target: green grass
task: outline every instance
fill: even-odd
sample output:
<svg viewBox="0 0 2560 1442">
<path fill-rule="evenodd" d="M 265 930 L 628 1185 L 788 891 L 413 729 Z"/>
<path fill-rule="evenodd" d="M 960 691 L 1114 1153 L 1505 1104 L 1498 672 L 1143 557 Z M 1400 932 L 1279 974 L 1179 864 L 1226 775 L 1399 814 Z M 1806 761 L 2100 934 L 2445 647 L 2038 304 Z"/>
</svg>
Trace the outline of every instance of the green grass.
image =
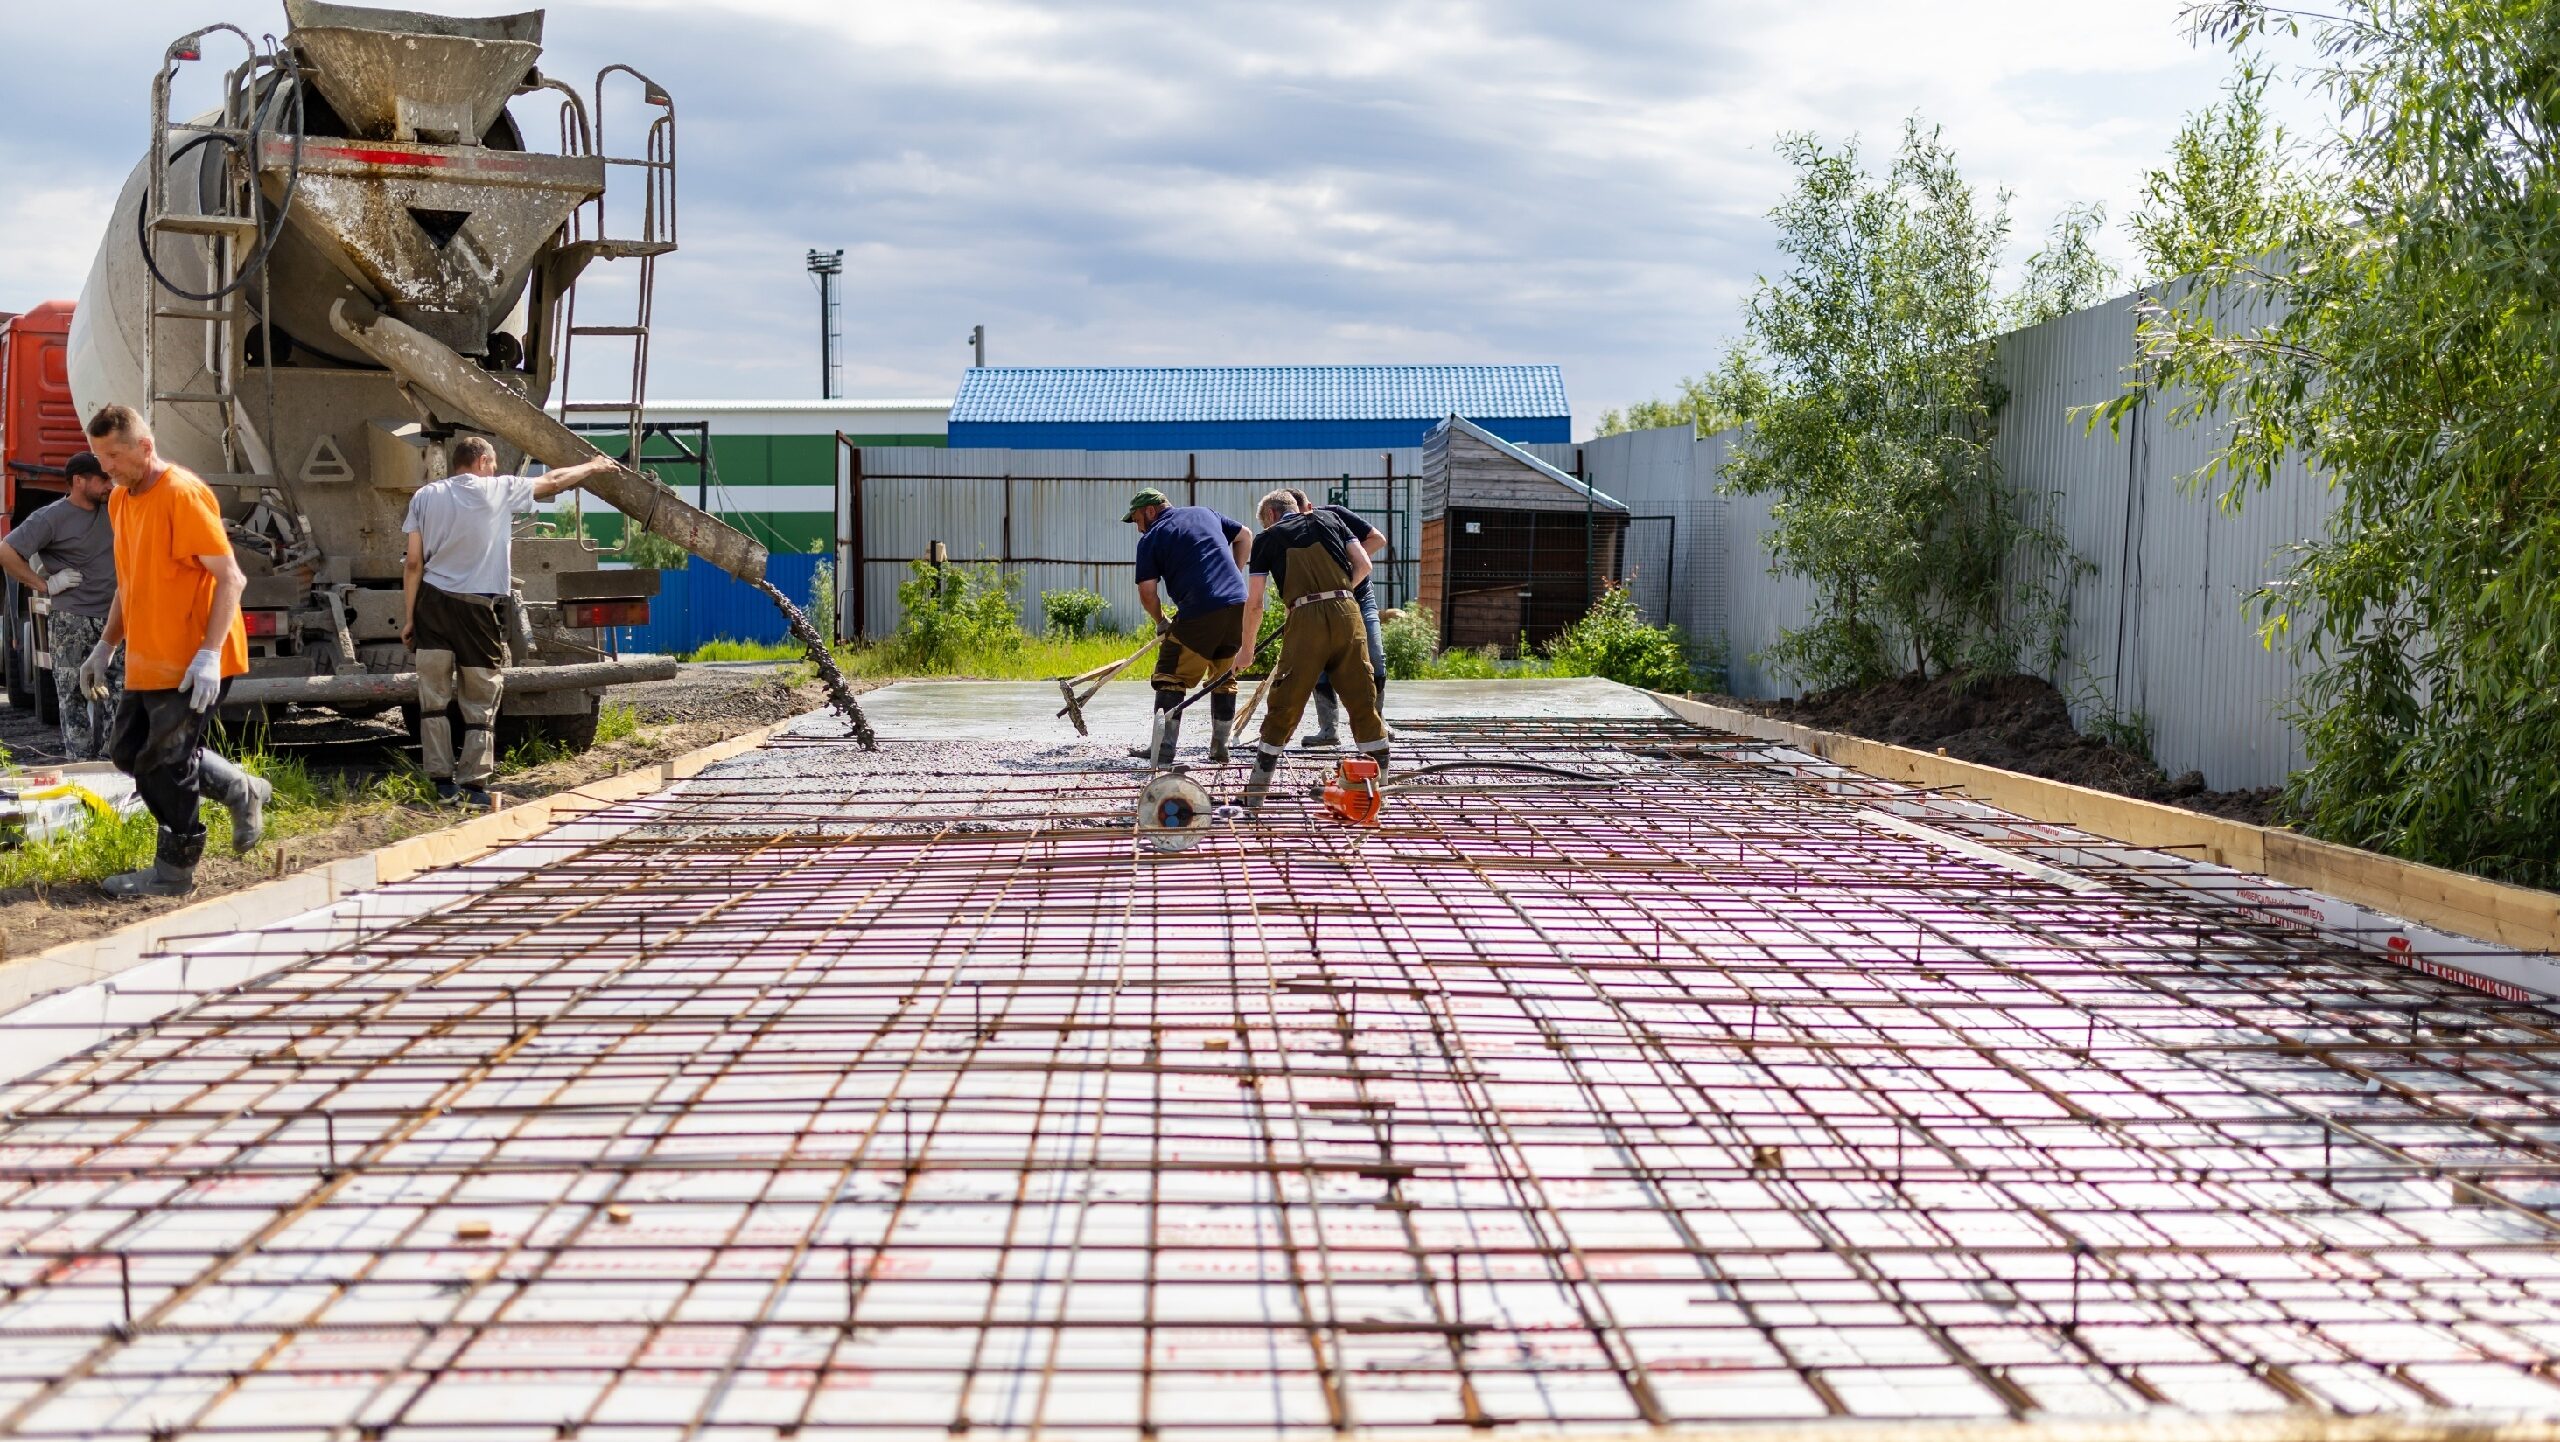
<svg viewBox="0 0 2560 1442">
<path fill-rule="evenodd" d="M 498 775 L 511 775 L 568 759 L 574 754 L 566 744 L 540 736 L 527 736 L 498 758 L 495 768 Z M 599 741 L 603 727 L 599 721 Z"/>
<path fill-rule="evenodd" d="M 793 661 L 805 659 L 807 653 L 797 642 L 789 641 L 761 642 L 715 639 L 678 659 L 688 663 Z"/>
<path fill-rule="evenodd" d="M 315 775 L 297 759 L 254 750 L 237 758 L 246 770 L 269 781 L 275 791 L 266 808 L 268 844 L 288 842 L 369 813 L 431 804 L 431 789 L 413 764 L 366 780 Z M 0 851 L 0 891 L 89 882 L 148 864 L 154 853 L 157 826 L 146 812 L 96 821 L 75 831 Z M 208 825 L 207 854 L 228 854 L 232 842 L 229 811 L 209 802 L 202 810 Z"/>
<path fill-rule="evenodd" d="M 906 663 L 891 644 L 870 644 L 837 651 L 838 663 L 850 678 L 887 679 L 920 675 L 989 680 L 1044 680 L 1082 672 L 1128 655 L 1146 642 L 1151 632 L 1068 636 L 1056 634 L 1022 636 L 1018 644 L 1007 646 L 986 645 L 964 648 L 945 665 L 923 670 Z"/>
</svg>

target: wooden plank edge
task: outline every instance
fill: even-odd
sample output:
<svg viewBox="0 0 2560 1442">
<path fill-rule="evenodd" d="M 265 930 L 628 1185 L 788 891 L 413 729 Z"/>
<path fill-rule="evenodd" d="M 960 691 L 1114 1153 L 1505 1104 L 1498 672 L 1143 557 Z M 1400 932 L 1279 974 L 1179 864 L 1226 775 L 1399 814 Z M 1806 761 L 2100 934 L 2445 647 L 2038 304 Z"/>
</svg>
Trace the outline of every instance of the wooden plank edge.
<svg viewBox="0 0 2560 1442">
<path fill-rule="evenodd" d="M 347 895 L 477 859 L 577 817 L 649 794 L 765 744 L 787 721 L 759 728 L 667 760 L 634 768 L 558 794 L 529 801 L 363 853 L 310 867 L 278 879 L 137 920 L 103 935 L 60 943 L 16 961 L 0 962 L 0 1015 L 61 989 L 108 978 L 144 960 L 154 946 L 174 936 L 245 930 L 331 905 Z"/>
<path fill-rule="evenodd" d="M 2560 895 L 2306 837 L 2289 830 L 2255 825 L 1840 733 L 1811 728 L 1682 697 L 1652 693 L 1674 715 L 1713 729 L 1781 743 L 1866 774 L 1921 786 L 1958 789 L 1978 800 L 2036 821 L 2067 825 L 2131 845 L 2170 851 L 2318 892 L 2475 940 L 2526 951 L 2560 953 Z"/>
</svg>

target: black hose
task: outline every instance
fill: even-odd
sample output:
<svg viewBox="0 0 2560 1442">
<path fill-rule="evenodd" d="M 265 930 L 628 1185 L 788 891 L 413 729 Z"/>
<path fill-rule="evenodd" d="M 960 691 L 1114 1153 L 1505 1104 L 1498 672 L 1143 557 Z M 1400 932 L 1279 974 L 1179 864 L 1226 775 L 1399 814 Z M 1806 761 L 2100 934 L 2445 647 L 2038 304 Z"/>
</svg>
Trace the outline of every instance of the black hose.
<svg viewBox="0 0 2560 1442">
<path fill-rule="evenodd" d="M 1382 782 L 1382 789 L 1401 785 L 1423 776 L 1463 770 L 1491 770 L 1514 771 L 1551 775 L 1577 781 L 1605 783 L 1613 779 L 1548 764 L 1512 761 L 1454 761 L 1434 764 L 1409 771 L 1392 773 Z"/>
<path fill-rule="evenodd" d="M 159 267 L 149 233 L 147 206 L 136 208 L 137 239 L 147 270 L 161 287 L 182 299 L 198 303 L 218 302 L 242 288 L 264 263 L 287 222 L 296 196 L 301 172 L 306 114 L 302 80 L 289 50 L 277 52 L 289 75 L 281 76 L 252 114 L 245 147 L 250 186 L 255 187 L 258 143 L 276 100 L 290 88 L 292 99 L 292 156 L 284 191 L 272 224 L 262 228 L 258 243 L 231 282 L 213 291 L 198 293 L 178 285 Z M 207 132 L 196 136 L 159 164 L 172 167 L 200 145 L 216 140 L 240 152 L 244 143 L 227 135 Z M 200 207 L 205 203 L 200 175 L 197 198 Z"/>
</svg>

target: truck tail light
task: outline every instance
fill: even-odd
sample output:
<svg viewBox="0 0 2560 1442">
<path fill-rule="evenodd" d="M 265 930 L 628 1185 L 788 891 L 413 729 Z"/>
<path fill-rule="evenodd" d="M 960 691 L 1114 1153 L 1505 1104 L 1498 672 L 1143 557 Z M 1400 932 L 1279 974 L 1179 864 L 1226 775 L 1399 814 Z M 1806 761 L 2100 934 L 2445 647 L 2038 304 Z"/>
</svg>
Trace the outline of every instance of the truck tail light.
<svg viewBox="0 0 2560 1442">
<path fill-rule="evenodd" d="M 642 625 L 648 622 L 650 609 L 647 599 L 605 600 L 563 603 L 561 607 L 565 625 L 572 628 L 593 628 Z"/>
<path fill-rule="evenodd" d="M 273 637 L 285 635 L 288 631 L 287 620 L 289 612 L 274 610 L 246 610 L 241 613 L 245 635 L 256 637 Z"/>
</svg>

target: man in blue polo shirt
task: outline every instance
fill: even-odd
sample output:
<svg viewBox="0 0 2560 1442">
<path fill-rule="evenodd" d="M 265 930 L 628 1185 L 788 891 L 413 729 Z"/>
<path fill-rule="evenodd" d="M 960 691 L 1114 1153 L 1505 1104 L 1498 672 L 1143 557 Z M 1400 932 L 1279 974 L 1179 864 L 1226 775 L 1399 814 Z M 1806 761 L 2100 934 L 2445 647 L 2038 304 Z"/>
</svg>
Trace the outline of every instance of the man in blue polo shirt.
<svg viewBox="0 0 2560 1442">
<path fill-rule="evenodd" d="M 1135 574 L 1141 602 L 1163 636 L 1152 679 L 1157 712 L 1170 712 L 1190 688 L 1231 665 L 1244 648 L 1243 622 L 1246 593 L 1243 565 L 1253 542 L 1253 531 L 1214 510 L 1198 506 L 1173 507 L 1163 491 L 1149 487 L 1136 493 L 1123 519 L 1139 527 Z M 1237 707 L 1236 678 L 1230 673 L 1210 695 L 1212 728 L 1208 760 L 1224 764 Z M 1180 716 L 1167 715 L 1155 742 L 1152 759 L 1159 767 L 1172 765 L 1177 743 Z M 1168 598 L 1177 610 L 1169 623 L 1163 605 Z M 1131 754 L 1148 755 L 1143 745 Z"/>
</svg>

